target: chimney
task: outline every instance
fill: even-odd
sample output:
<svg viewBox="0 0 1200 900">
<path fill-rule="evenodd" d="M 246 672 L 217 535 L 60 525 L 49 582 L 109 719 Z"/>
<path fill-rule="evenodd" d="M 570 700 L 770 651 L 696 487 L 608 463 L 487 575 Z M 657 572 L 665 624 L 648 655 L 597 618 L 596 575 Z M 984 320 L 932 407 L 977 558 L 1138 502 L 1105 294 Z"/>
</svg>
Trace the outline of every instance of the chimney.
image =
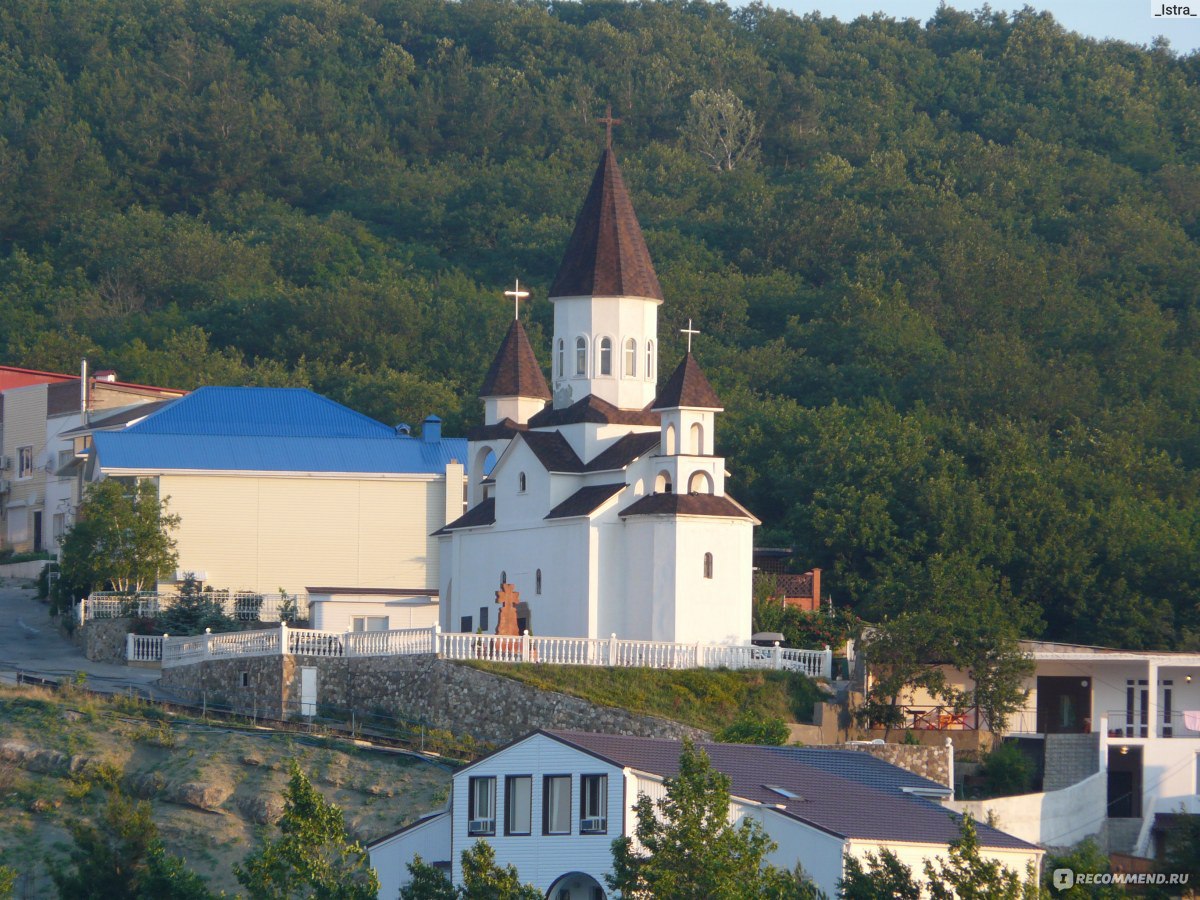
<svg viewBox="0 0 1200 900">
<path fill-rule="evenodd" d="M 431 415 L 423 421 L 421 438 L 423 442 L 430 443 L 435 443 L 441 441 L 441 430 L 442 420 L 435 415 Z"/>
</svg>

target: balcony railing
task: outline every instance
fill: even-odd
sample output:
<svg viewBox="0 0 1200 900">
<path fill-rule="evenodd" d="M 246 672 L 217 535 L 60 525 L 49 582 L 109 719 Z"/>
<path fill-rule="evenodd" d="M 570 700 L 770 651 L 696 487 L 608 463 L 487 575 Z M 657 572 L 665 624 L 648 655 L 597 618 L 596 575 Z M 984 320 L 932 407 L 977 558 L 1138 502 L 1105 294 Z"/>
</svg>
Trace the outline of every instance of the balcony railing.
<svg viewBox="0 0 1200 900">
<path fill-rule="evenodd" d="M 1173 711 L 1165 714 L 1161 709 L 1156 711 L 1153 734 L 1148 719 L 1141 710 L 1117 710 L 1108 712 L 1108 736 L 1112 738 L 1146 738 L 1151 736 L 1159 738 L 1200 738 L 1200 712 Z"/>
</svg>

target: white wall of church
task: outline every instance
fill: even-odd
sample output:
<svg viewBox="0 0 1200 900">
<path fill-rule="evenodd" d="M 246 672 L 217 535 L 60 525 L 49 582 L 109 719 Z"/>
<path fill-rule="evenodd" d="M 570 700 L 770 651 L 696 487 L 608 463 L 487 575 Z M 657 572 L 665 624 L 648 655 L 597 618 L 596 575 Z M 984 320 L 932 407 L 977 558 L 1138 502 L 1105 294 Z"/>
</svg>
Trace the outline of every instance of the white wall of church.
<svg viewBox="0 0 1200 900">
<path fill-rule="evenodd" d="M 572 402 L 592 394 L 624 409 L 643 409 L 655 398 L 657 377 L 657 309 L 661 301 L 630 297 L 611 298 L 573 297 L 553 299 L 555 319 L 553 345 L 552 384 L 570 386 Z M 636 344 L 633 375 L 625 375 L 625 344 L 631 338 Z M 600 347 L 604 339 L 611 340 L 610 374 L 602 374 Z M 576 342 L 581 336 L 587 343 L 583 374 L 578 374 Z M 652 342 L 652 364 L 647 371 L 647 342 Z M 560 339 L 563 343 L 562 371 L 558 349 Z"/>
<path fill-rule="evenodd" d="M 683 602 L 673 613 L 671 621 L 673 636 L 665 639 L 680 642 L 702 641 L 748 643 L 751 635 L 752 598 L 752 524 L 746 520 L 729 520 L 695 517 L 679 517 L 676 521 L 677 539 L 675 559 L 676 596 Z M 712 578 L 706 577 L 705 553 L 712 553 Z"/>
</svg>

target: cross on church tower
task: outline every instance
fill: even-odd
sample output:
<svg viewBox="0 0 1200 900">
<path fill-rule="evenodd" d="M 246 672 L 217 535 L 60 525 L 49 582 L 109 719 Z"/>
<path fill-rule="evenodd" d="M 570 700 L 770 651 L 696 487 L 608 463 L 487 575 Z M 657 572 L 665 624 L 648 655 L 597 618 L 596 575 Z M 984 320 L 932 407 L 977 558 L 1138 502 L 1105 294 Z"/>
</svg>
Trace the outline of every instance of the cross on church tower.
<svg viewBox="0 0 1200 900">
<path fill-rule="evenodd" d="M 530 297 L 529 291 L 521 291 L 519 284 L 519 279 L 515 279 L 515 286 L 513 290 L 504 292 L 506 297 L 512 297 L 514 301 L 514 319 L 519 319 L 519 303 L 522 299 L 526 299 Z"/>
<path fill-rule="evenodd" d="M 622 123 L 622 118 L 613 118 L 611 103 L 606 105 L 606 116 L 596 119 L 597 122 L 606 126 L 606 147 L 611 150 L 612 146 L 612 132 L 614 125 L 618 125 Z"/>
<path fill-rule="evenodd" d="M 701 333 L 699 330 L 693 329 L 692 324 L 692 319 L 689 317 L 688 324 L 688 328 L 679 330 L 683 333 L 687 335 L 687 351 L 689 355 L 692 350 L 692 337 Z"/>
</svg>

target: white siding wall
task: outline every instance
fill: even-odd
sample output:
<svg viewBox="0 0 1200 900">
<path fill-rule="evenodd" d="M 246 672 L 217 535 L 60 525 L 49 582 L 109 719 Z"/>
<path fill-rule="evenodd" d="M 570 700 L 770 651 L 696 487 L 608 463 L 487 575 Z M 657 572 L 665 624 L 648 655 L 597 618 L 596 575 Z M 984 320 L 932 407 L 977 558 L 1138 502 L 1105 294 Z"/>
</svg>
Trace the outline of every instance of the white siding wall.
<svg viewBox="0 0 1200 900">
<path fill-rule="evenodd" d="M 45 487 L 47 385 L 40 384 L 6 390 L 4 396 L 3 443 L 2 454 L 11 458 L 11 468 L 0 473 L 0 477 L 11 482 L 11 491 L 0 499 L 0 504 L 4 505 L 5 528 L 3 532 L 7 546 L 14 546 L 19 552 L 33 549 L 32 510 L 43 508 Z M 19 479 L 19 447 L 32 447 L 35 470 L 29 478 Z M 50 515 L 43 515 L 43 544 L 48 543 L 50 528 Z"/>
<path fill-rule="evenodd" d="M 377 596 L 344 594 L 337 595 L 335 599 L 317 599 L 310 597 L 310 623 L 312 628 L 318 630 L 341 632 L 352 629 L 354 617 L 375 616 L 388 617 L 388 630 L 424 627 L 431 627 L 438 623 L 438 604 L 436 598 L 415 598 L 407 600 Z"/>
<path fill-rule="evenodd" d="M 205 571 L 208 583 L 217 588 L 301 592 L 313 585 L 421 588 L 437 585 L 438 542 L 429 535 L 444 523 L 445 489 L 441 480 L 359 479 L 167 474 L 160 477 L 160 496 L 169 498 L 169 511 L 182 517 L 177 535 L 180 570 Z"/>
<path fill-rule="evenodd" d="M 480 838 L 467 835 L 469 779 L 473 777 L 496 776 L 497 834 L 484 838 L 495 849 L 498 864 L 515 864 L 523 882 L 531 882 L 545 892 L 563 874 L 582 871 L 603 885 L 603 876 L 611 870 L 611 842 L 621 834 L 621 811 L 624 806 L 624 783 L 621 769 L 541 735 L 534 735 L 455 775 L 452 804 L 454 881 L 461 882 L 461 852 Z M 572 833 L 568 835 L 542 835 L 543 775 L 572 775 Z M 608 830 L 606 834 L 579 834 L 581 778 L 585 774 L 606 774 L 608 778 Z M 532 775 L 531 835 L 525 836 L 504 836 L 505 780 L 506 775 Z"/>
<path fill-rule="evenodd" d="M 431 864 L 449 859 L 451 822 L 449 813 L 443 813 L 400 834 L 372 845 L 370 849 L 370 864 L 378 873 L 380 888 L 377 897 L 381 900 L 396 900 L 401 887 L 410 880 L 407 867 L 416 855 L 420 855 L 424 863 Z"/>
<path fill-rule="evenodd" d="M 921 844 L 898 841 L 871 841 L 854 839 L 848 842 L 846 851 L 863 860 L 867 852 L 873 852 L 877 857 L 883 848 L 892 851 L 900 861 L 911 869 L 914 877 L 924 879 L 924 863 L 939 857 L 948 859 L 948 848 L 944 845 Z M 1019 875 L 1023 881 L 1026 877 L 1027 866 L 1032 863 L 1040 876 L 1040 861 L 1044 851 L 1036 849 L 1024 850 L 999 849 L 980 847 L 980 857 L 993 859 L 1009 870 Z"/>
</svg>

